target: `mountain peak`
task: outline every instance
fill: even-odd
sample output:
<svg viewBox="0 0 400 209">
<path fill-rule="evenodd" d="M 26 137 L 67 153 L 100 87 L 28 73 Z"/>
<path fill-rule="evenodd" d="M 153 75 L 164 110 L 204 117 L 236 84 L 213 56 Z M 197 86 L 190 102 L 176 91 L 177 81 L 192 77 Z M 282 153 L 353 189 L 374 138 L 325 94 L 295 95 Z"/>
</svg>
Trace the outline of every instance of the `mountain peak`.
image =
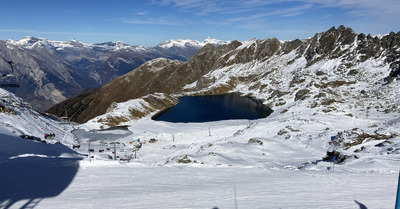
<svg viewBox="0 0 400 209">
<path fill-rule="evenodd" d="M 20 40 L 23 41 L 21 40 L 32 41 L 37 41 L 41 39 L 31 36 L 25 36 Z"/>
<path fill-rule="evenodd" d="M 174 47 L 183 48 L 190 46 L 188 47 L 195 47 L 200 48 L 208 44 L 219 45 L 231 43 L 228 41 L 223 41 L 219 40 L 209 37 L 207 37 L 204 41 L 200 42 L 196 40 L 185 39 L 181 39 L 173 40 L 172 39 L 165 41 L 161 42 L 157 47 L 167 49 Z"/>
<path fill-rule="evenodd" d="M 346 28 L 345 26 L 341 25 L 336 29 L 335 27 L 336 26 L 334 26 L 327 31 L 322 33 L 325 34 L 330 34 L 332 33 L 337 34 L 341 36 L 353 36 L 357 34 L 354 32 L 352 28 L 348 27 Z"/>
<path fill-rule="evenodd" d="M 191 45 L 195 46 L 200 45 L 200 42 L 196 41 L 197 40 L 183 39 L 179 39 L 175 40 L 169 39 L 171 40 L 167 40 L 160 43 L 157 47 L 166 49 L 174 47 L 183 48 L 186 46 Z"/>
<path fill-rule="evenodd" d="M 115 48 L 116 52 L 118 50 L 126 49 L 125 50 L 133 47 L 131 46 L 130 45 L 125 43 L 121 41 L 118 41 L 114 44 L 116 44 L 116 50 Z"/>
<path fill-rule="evenodd" d="M 202 43 L 208 44 L 219 45 L 228 44 L 231 42 L 229 41 L 223 41 L 209 37 L 207 37 Z"/>
<path fill-rule="evenodd" d="M 30 36 L 26 36 L 24 37 L 18 41 L 15 42 L 21 44 L 26 45 L 31 45 L 36 43 L 42 40 L 44 39 L 42 39 Z"/>
</svg>

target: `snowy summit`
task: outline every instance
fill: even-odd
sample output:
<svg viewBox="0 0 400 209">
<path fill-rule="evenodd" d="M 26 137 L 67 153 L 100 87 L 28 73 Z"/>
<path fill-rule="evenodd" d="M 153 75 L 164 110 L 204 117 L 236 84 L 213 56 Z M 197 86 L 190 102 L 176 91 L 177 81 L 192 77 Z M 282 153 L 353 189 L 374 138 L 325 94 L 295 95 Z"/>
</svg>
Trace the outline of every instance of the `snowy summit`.
<svg viewBox="0 0 400 209">
<path fill-rule="evenodd" d="M 196 40 L 183 39 L 173 40 L 169 40 L 161 42 L 158 46 L 158 47 L 166 49 L 174 47 L 182 48 L 187 47 L 195 47 L 200 48 L 206 45 L 207 44 L 219 45 L 231 43 L 228 41 L 223 41 L 215 39 L 209 37 L 204 40 L 205 41 L 200 42 Z"/>
</svg>

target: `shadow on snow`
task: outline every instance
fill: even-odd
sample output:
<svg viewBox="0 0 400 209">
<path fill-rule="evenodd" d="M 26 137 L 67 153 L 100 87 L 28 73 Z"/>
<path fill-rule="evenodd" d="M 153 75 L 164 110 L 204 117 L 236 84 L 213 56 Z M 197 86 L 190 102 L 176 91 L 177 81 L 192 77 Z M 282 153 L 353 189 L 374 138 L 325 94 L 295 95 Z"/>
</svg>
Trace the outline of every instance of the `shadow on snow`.
<svg viewBox="0 0 400 209">
<path fill-rule="evenodd" d="M 59 144 L 46 144 L 27 140 L 16 137 L 0 134 L 0 208 L 9 208 L 20 200 L 28 200 L 21 208 L 34 208 L 42 199 L 56 196 L 66 189 L 75 176 L 79 168 L 78 161 L 82 159 L 75 152 L 63 145 Z"/>
<path fill-rule="evenodd" d="M 358 203 L 358 205 L 360 208 L 361 209 L 367 209 L 367 207 L 363 204 L 355 200 L 354 201 L 357 205 Z"/>
</svg>

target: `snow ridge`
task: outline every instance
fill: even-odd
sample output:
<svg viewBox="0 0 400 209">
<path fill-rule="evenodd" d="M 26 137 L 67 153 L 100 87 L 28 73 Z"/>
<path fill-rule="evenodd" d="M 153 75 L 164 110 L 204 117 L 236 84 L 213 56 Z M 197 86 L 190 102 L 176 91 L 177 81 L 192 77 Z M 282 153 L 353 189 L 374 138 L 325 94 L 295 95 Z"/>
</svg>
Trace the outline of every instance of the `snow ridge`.
<svg viewBox="0 0 400 209">
<path fill-rule="evenodd" d="M 231 42 L 227 41 L 223 41 L 215 39 L 209 37 L 204 40 L 205 41 L 200 42 L 196 40 L 185 39 L 171 40 L 164 41 L 160 43 L 157 47 L 168 49 L 174 47 L 182 48 L 189 47 L 194 47 L 199 48 L 203 47 L 208 44 L 212 44 L 217 46 L 219 45 L 228 44 Z"/>
<path fill-rule="evenodd" d="M 32 49 L 40 47 L 44 48 L 47 47 L 55 48 L 58 50 L 63 50 L 66 48 L 78 48 L 76 47 L 87 49 L 100 48 L 103 50 L 112 50 L 117 51 L 121 50 L 125 50 L 140 51 L 147 50 L 151 49 L 148 47 L 137 45 L 139 46 L 132 46 L 123 42 L 119 41 L 115 42 L 100 43 L 94 44 L 81 42 L 75 39 L 68 41 L 62 41 L 50 40 L 42 38 L 38 38 L 30 36 L 26 36 L 21 39 L 16 41 L 12 40 L 7 40 L 8 43 L 14 45 L 21 47 L 21 48 Z M 162 42 L 156 46 L 160 48 L 167 49 L 174 47 L 183 48 L 189 47 L 196 48 L 201 48 L 207 44 L 220 45 L 225 44 L 229 44 L 231 41 L 223 41 L 207 37 L 205 40 L 200 42 L 196 40 L 185 39 L 167 40 Z"/>
</svg>

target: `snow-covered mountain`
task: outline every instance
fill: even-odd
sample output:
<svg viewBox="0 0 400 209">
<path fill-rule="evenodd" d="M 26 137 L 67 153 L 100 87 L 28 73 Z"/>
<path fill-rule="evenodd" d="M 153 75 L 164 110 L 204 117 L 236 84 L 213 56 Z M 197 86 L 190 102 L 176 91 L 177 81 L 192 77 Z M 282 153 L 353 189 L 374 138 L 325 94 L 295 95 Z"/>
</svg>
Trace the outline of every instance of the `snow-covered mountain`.
<svg viewBox="0 0 400 209">
<path fill-rule="evenodd" d="M 208 44 L 212 44 L 217 46 L 220 45 L 225 44 L 229 44 L 229 41 L 223 41 L 211 38 L 212 37 L 209 37 L 204 40 L 205 41 L 200 42 L 196 40 L 185 39 L 169 40 L 161 42 L 157 47 L 163 48 L 166 49 L 175 47 L 178 48 L 192 47 L 199 48 L 203 47 Z"/>
<path fill-rule="evenodd" d="M 161 138 L 164 142 L 173 134 L 179 132 L 183 138 L 195 138 L 191 143 L 200 147 L 198 151 L 191 152 L 187 155 L 191 162 L 203 162 L 211 159 L 198 153 L 214 152 L 212 148 L 207 148 L 206 140 L 196 143 L 199 138 L 190 135 L 203 135 L 202 131 L 207 131 L 207 126 L 214 128 L 225 147 L 224 153 L 233 148 L 239 153 L 245 152 L 243 146 L 255 141 L 267 145 L 256 152 L 261 152 L 268 147 L 290 146 L 293 152 L 301 152 L 302 148 L 294 148 L 293 141 L 297 141 L 303 146 L 314 147 L 312 161 L 305 162 L 306 157 L 301 157 L 296 162 L 292 159 L 281 163 L 286 164 L 294 163 L 296 168 L 318 169 L 316 162 L 324 156 L 328 150 L 334 148 L 344 153 L 343 158 L 350 158 L 349 162 L 353 162 L 354 158 L 360 158 L 359 153 L 368 161 L 375 158 L 383 152 L 391 156 L 398 153 L 397 147 L 399 134 L 396 130 L 399 125 L 400 99 L 398 73 L 400 33 L 391 33 L 379 38 L 356 33 L 349 28 L 341 26 L 316 35 L 310 39 L 282 42 L 276 39 L 254 40 L 243 43 L 234 41 L 228 45 L 216 46 L 208 45 L 200 50 L 186 62 L 182 62 L 165 59 L 157 59 L 147 62 L 135 70 L 114 80 L 94 93 L 70 103 L 66 102 L 60 109 L 75 113 L 73 119 L 84 122 L 91 118 L 85 125 L 95 128 L 105 128 L 120 125 L 136 126 L 132 129 L 135 134 L 144 131 L 140 138 Z M 151 121 L 150 116 L 176 104 L 178 97 L 186 95 L 209 95 L 222 94 L 228 92 L 237 92 L 262 99 L 274 112 L 266 119 L 258 120 L 257 125 L 239 128 L 221 123 L 194 126 L 180 124 L 174 125 Z M 217 154 L 212 157 L 216 164 L 228 165 L 233 162 Z M 144 117 L 143 122 L 161 125 L 151 130 L 134 122 Z M 167 161 L 171 161 L 187 157 L 172 155 Z M 194 134 L 193 127 L 200 128 L 199 133 Z M 279 155 L 268 150 L 272 157 Z M 230 146 L 233 140 L 239 144 Z M 292 141 L 285 144 L 281 140 Z M 253 166 L 261 162 L 255 160 Z M 159 149 L 167 149 L 164 145 Z M 230 127 L 232 132 L 228 133 Z"/>
<path fill-rule="evenodd" d="M 93 94 L 86 92 L 69 105 L 68 114 L 83 112 L 87 105 L 92 112 L 97 109 L 89 104 L 104 105 L 106 113 L 94 117 L 85 124 L 59 125 L 58 121 L 37 112 L 13 94 L 0 89 L 0 98 L 9 113 L 0 112 L 0 208 L 71 208 L 257 208 L 379 208 L 392 207 L 395 203 L 400 157 L 399 83 L 398 72 L 399 33 L 392 33 L 379 37 L 356 34 L 349 28 L 340 27 L 316 34 L 313 38 L 283 43 L 275 39 L 253 40 L 242 43 L 235 41 L 228 45 L 204 47 L 186 62 L 161 58 L 149 61 L 133 71 L 116 79 Z M 236 91 L 263 99 L 274 111 L 269 117 L 255 120 L 235 120 L 199 123 L 173 123 L 151 120 L 152 114 L 177 103 L 177 97 L 185 95 L 215 94 Z M 44 143 L 18 137 L 22 134 L 41 137 L 47 132 L 56 133 L 56 138 Z M 333 149 L 337 151 L 342 162 L 333 165 L 332 159 L 322 160 Z M 73 128 L 91 137 L 75 136 L 71 133 Z M 139 138 L 143 144 L 139 149 L 132 149 Z M 119 138 L 120 132 L 132 134 Z M 79 144 L 75 151 L 67 148 Z M 133 99 L 122 95 L 134 95 Z M 125 126 L 106 129 L 118 125 Z"/>
<path fill-rule="evenodd" d="M 137 46 L 131 46 L 122 42 L 111 42 L 96 44 L 81 43 L 77 40 L 65 41 L 57 41 L 31 37 L 26 37 L 17 41 L 12 40 L 0 41 L 0 56 L 4 59 L 0 59 L 0 67 L 1 73 L 9 73 L 11 70 L 7 61 L 13 61 L 15 70 L 16 80 L 21 86 L 18 90 L 9 89 L 27 101 L 35 107 L 44 110 L 55 104 L 60 102 L 77 94 L 84 89 L 101 87 L 116 77 L 131 71 L 145 62 L 155 58 L 162 57 L 184 61 L 190 57 L 206 43 L 206 41 L 202 42 L 188 40 L 168 41 L 172 43 L 178 43 L 181 45 L 162 46 L 151 47 Z M 222 43 L 215 40 L 213 43 Z"/>
<path fill-rule="evenodd" d="M 114 102 L 122 102 L 156 93 L 163 93 L 176 96 L 206 94 L 221 94 L 229 92 L 238 92 L 264 99 L 269 106 L 276 111 L 289 111 L 300 102 L 308 105 L 314 112 L 346 111 L 336 105 L 345 104 L 349 107 L 379 108 L 383 111 L 395 112 L 399 110 L 397 91 L 391 91 L 397 83 L 391 81 L 396 80 L 399 73 L 399 33 L 391 33 L 380 37 L 361 34 L 356 34 L 352 29 L 342 26 L 317 34 L 313 37 L 308 39 L 282 42 L 276 39 L 252 40 L 243 43 L 236 41 L 221 46 L 209 45 L 205 46 L 192 57 L 185 62 L 179 62 L 166 59 L 158 59 L 145 63 L 135 70 L 115 79 L 95 93 L 87 96 L 85 102 L 71 103 L 67 102 L 60 105 L 58 109 L 59 114 L 70 107 L 69 111 L 75 113 L 74 120 L 81 122 L 85 122 L 91 118 L 106 113 Z M 385 106 L 373 104 L 383 100 L 391 105 Z M 56 106 L 51 112 L 57 115 Z M 135 117 L 127 113 L 126 118 Z"/>
</svg>

